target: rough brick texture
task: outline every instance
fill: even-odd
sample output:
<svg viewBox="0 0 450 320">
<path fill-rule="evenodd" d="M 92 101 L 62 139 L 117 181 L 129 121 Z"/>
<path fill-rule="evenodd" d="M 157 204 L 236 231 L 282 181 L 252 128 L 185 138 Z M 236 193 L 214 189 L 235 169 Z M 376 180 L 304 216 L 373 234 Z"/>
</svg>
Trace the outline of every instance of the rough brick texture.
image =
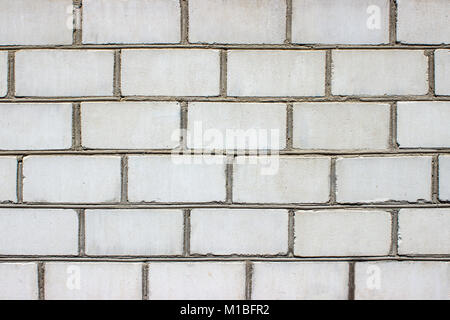
<svg viewBox="0 0 450 320">
<path fill-rule="evenodd" d="M 449 299 L 450 241 L 450 0 L 0 0 L 0 299 Z"/>
</svg>

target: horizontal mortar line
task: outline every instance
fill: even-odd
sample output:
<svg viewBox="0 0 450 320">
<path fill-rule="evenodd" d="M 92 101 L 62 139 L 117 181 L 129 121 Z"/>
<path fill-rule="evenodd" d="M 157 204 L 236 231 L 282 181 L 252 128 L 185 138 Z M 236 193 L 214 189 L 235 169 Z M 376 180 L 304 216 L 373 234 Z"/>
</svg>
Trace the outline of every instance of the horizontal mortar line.
<svg viewBox="0 0 450 320">
<path fill-rule="evenodd" d="M 0 98 L 0 103 L 48 102 L 46 103 L 58 102 L 123 102 L 127 101 L 132 102 L 155 102 L 159 101 L 176 102 L 235 102 L 280 103 L 311 102 L 383 102 L 387 103 L 391 102 L 414 101 L 450 101 L 450 95 L 435 96 L 423 95 L 396 95 L 374 96 L 354 96 L 354 95 L 340 96 L 334 95 L 329 97 L 321 96 L 282 96 L 278 97 L 268 96 L 179 96 L 124 96 L 120 97 L 108 96 L 62 97 L 28 97 Z"/>
<path fill-rule="evenodd" d="M 54 45 L 0 45 L 0 50 L 14 50 L 37 49 L 83 49 L 92 50 L 99 49 L 103 50 L 114 49 L 191 49 L 248 49 L 269 50 L 273 49 L 284 50 L 316 50 L 339 49 L 347 50 L 354 49 L 407 49 L 412 50 L 439 49 L 446 49 L 450 48 L 450 44 L 403 44 L 401 43 L 393 45 L 389 44 L 305 44 L 297 44 L 293 43 L 287 44 L 229 44 L 207 43 L 191 43 L 187 44 L 175 43 L 158 43 L 154 44 L 88 44 Z"/>
<path fill-rule="evenodd" d="M 87 204 L 79 203 L 1 203 L 0 208 L 44 208 L 77 209 L 190 209 L 213 208 L 246 209 L 286 209 L 309 210 L 358 209 L 391 209 L 414 208 L 450 208 L 450 202 L 440 203 L 406 203 L 402 202 L 380 203 L 366 203 L 336 204 L 332 205 L 328 204 L 275 204 L 235 203 L 177 203 L 172 203 L 109 203 L 91 203 Z"/>
<path fill-rule="evenodd" d="M 153 257 L 149 256 L 143 257 L 101 257 L 49 256 L 0 256 L 0 263 L 17 262 L 40 262 L 44 261 L 51 262 L 211 262 L 252 261 L 259 262 L 311 262 L 318 261 L 331 262 L 336 262 L 340 261 L 345 262 L 384 261 L 440 261 L 445 262 L 450 261 L 450 256 L 445 256 L 441 257 L 437 256 L 401 256 L 391 257 L 393 256 L 355 257 L 350 256 L 342 257 L 263 257 L 253 256 L 213 257 L 183 257 L 179 256 L 175 257 Z"/>
<path fill-rule="evenodd" d="M 426 156 L 444 154 L 450 154 L 450 148 L 434 149 L 427 149 L 409 149 L 387 150 L 347 150 L 343 151 L 335 150 L 312 150 L 308 149 L 274 150 L 257 149 L 251 150 L 240 150 L 236 151 L 230 150 L 210 150 L 188 149 L 184 150 L 174 149 L 88 149 L 74 150 L 70 149 L 58 150 L 0 150 L 0 156 L 19 155 L 23 156 L 40 155 L 107 155 L 119 157 L 122 154 L 133 155 L 137 156 L 142 155 L 185 155 L 224 156 L 228 155 L 243 156 L 308 156 L 340 156 L 344 157 L 371 156 L 403 156 L 407 155 L 412 156 Z"/>
</svg>

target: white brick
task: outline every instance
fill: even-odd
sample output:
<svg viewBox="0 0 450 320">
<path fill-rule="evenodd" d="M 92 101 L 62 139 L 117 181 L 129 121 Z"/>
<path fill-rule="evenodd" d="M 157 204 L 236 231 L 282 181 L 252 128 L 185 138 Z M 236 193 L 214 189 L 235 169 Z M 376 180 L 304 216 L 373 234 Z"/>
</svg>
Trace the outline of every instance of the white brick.
<svg viewBox="0 0 450 320">
<path fill-rule="evenodd" d="M 342 203 L 363 202 L 404 201 L 415 202 L 424 200 L 428 201 L 431 200 L 431 157 L 361 157 L 359 158 L 342 158 L 337 160 L 336 165 L 337 187 L 336 195 L 337 201 Z"/>
<path fill-rule="evenodd" d="M 32 156 L 30 157 L 25 157 L 23 163 L 23 173 L 24 177 L 23 190 L 24 201 L 31 202 L 116 202 L 120 200 L 121 188 L 120 157 L 94 156 Z"/>
<path fill-rule="evenodd" d="M 449 277 L 450 265 L 448 262 L 418 262 L 408 261 L 394 262 L 372 262 L 356 263 L 355 270 L 355 299 L 396 300 L 445 300 L 449 299 L 450 281 Z"/>
<path fill-rule="evenodd" d="M 0 30 L 2 30 L 0 37 L 0 45 L 52 45 L 72 44 L 73 22 L 73 9 L 72 0 L 60 0 L 56 1 L 52 0 L 0 0 Z"/>
<path fill-rule="evenodd" d="M 399 231 L 398 248 L 399 254 L 448 254 L 450 251 L 450 209 L 402 209 L 399 213 L 398 223 L 399 227 Z"/>
<path fill-rule="evenodd" d="M 226 1 L 220 0 L 189 0 L 189 36 L 190 42 L 225 43 L 283 43 L 285 39 L 286 25 L 286 5 L 284 0 L 265 0 L 253 1 L 231 0 Z"/>
<path fill-rule="evenodd" d="M 38 300 L 38 284 L 37 265 L 34 263 L 0 263 L 0 300 Z"/>
<path fill-rule="evenodd" d="M 0 97 L 2 97 L 6 96 L 8 88 L 7 80 L 8 78 L 8 53 L 5 51 L 1 52 L 0 50 Z"/>
<path fill-rule="evenodd" d="M 297 211 L 295 217 L 295 241 L 294 254 L 300 256 L 379 256 L 389 254 L 391 242 L 391 216 L 389 212 L 381 211 L 341 210 L 324 210 L 322 211 Z"/>
<path fill-rule="evenodd" d="M 222 263 L 204 262 L 170 262 L 168 263 L 150 263 L 149 270 L 148 283 L 150 300 L 236 300 L 245 298 L 245 264 L 237 262 Z"/>
<path fill-rule="evenodd" d="M 450 201 L 450 156 L 445 156 L 441 155 L 440 157 L 439 155 L 439 199 L 445 201 Z"/>
<path fill-rule="evenodd" d="M 293 0 L 292 20 L 292 42 L 297 43 L 349 44 L 380 44 L 389 42 L 389 0 L 342 0 L 338 1 L 328 0 Z"/>
<path fill-rule="evenodd" d="M 171 43 L 180 41 L 180 6 L 178 0 L 85 0 L 83 3 L 83 43 Z"/>
<path fill-rule="evenodd" d="M 381 150 L 389 148 L 390 108 L 388 104 L 359 103 L 300 103 L 294 105 L 293 112 L 293 145 L 295 148 L 310 149 L 373 149 Z"/>
<path fill-rule="evenodd" d="M 225 173 L 225 158 L 222 156 L 166 156 L 133 156 L 129 157 L 128 164 L 129 171 L 128 176 L 128 197 L 131 202 L 151 201 L 162 202 L 197 202 L 224 201 L 226 194 L 225 188 L 226 184 Z"/>
<path fill-rule="evenodd" d="M 328 201 L 330 194 L 330 181 L 329 177 L 330 169 L 330 158 L 290 157 L 280 157 L 276 156 L 260 157 L 249 156 L 251 157 L 236 157 L 235 164 L 233 170 L 233 199 L 235 202 L 264 203 L 319 203 Z"/>
<path fill-rule="evenodd" d="M 435 91 L 437 95 L 450 95 L 450 50 L 436 50 L 435 53 Z"/>
<path fill-rule="evenodd" d="M 427 94 L 428 90 L 428 60 L 423 51 L 419 50 L 334 50 L 332 54 L 333 65 L 332 72 L 332 94 L 337 95 L 421 95 Z"/>
<path fill-rule="evenodd" d="M 191 211 L 191 243 L 190 245 L 191 253 L 223 255 L 239 254 L 254 255 L 261 255 L 266 254 L 271 255 L 282 254 L 286 254 L 288 249 L 288 214 L 287 210 L 215 209 L 196 209 Z"/>
<path fill-rule="evenodd" d="M 90 148 L 117 149 L 168 149 L 177 147 L 179 144 L 179 139 L 172 139 L 172 135 L 180 129 L 180 107 L 178 102 L 116 102 L 100 103 L 94 102 L 92 103 L 83 103 L 81 106 L 82 143 L 84 147 Z"/>
<path fill-rule="evenodd" d="M 52 149 L 69 149 L 72 144 L 72 105 L 68 103 L 54 104 L 30 104 L 32 103 L 20 104 L 7 103 L 5 104 L 0 104 L 0 149 L 5 150 L 29 150 Z"/>
<path fill-rule="evenodd" d="M 17 167 L 17 161 L 16 157 L 1 157 L 0 160 L 0 202 L 7 201 L 17 201 L 16 189 Z"/>
<path fill-rule="evenodd" d="M 398 12 L 397 23 L 397 40 L 404 43 L 428 44 L 450 43 L 450 14 L 450 2 L 447 0 L 433 0 L 429 1 L 421 0 L 398 0 L 397 8 Z"/>
<path fill-rule="evenodd" d="M 51 209 L 0 209 L 0 233 L 2 236 L 2 241 L 0 245 L 0 254 L 9 255 L 76 255 L 78 252 L 78 222 L 77 213 L 73 210 Z"/>
<path fill-rule="evenodd" d="M 347 299 L 348 293 L 348 264 L 341 262 L 327 262 L 323 263 L 307 262 L 296 263 L 290 262 L 281 263 L 277 262 L 268 263 L 262 262 L 258 262 L 253 265 L 252 300 L 320 300 L 324 299 L 341 300 Z"/>
<path fill-rule="evenodd" d="M 400 148 L 429 148 L 450 147 L 450 132 L 449 128 L 450 118 L 450 102 L 439 102 L 398 102 L 397 107 L 397 138 Z"/>
<path fill-rule="evenodd" d="M 215 149 L 283 149 L 286 145 L 286 104 L 246 103 L 189 103 L 188 114 L 188 128 L 189 132 L 187 142 L 188 148 Z"/>
<path fill-rule="evenodd" d="M 142 298 L 142 265 L 139 263 L 111 263 L 91 262 L 78 263 L 74 262 L 66 263 L 55 263 L 51 262 L 45 264 L 45 298 L 48 300 L 138 300 Z"/>
<path fill-rule="evenodd" d="M 228 80 L 227 87 L 229 96 L 323 96 L 325 88 L 325 51 L 319 51 L 253 50 L 233 50 L 228 52 L 228 59 L 227 74 Z"/>
<path fill-rule="evenodd" d="M 183 212 L 180 210 L 86 210 L 86 251 L 88 255 L 173 255 L 182 254 L 183 248 Z"/>
<path fill-rule="evenodd" d="M 122 91 L 123 95 L 131 95 L 162 96 L 166 95 L 177 96 L 214 96 L 219 94 L 220 65 L 219 50 L 191 49 L 153 49 L 151 50 L 122 50 Z"/>
<path fill-rule="evenodd" d="M 113 83 L 114 55 L 112 51 L 100 50 L 25 50 L 27 51 L 17 51 L 15 61 L 16 91 L 16 96 L 111 96 L 113 93 Z"/>
</svg>

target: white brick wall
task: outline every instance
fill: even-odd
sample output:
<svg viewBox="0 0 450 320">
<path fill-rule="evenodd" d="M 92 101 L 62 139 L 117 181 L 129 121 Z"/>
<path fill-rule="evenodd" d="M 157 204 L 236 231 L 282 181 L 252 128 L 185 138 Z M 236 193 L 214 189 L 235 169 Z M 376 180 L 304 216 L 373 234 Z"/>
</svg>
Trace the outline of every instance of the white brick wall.
<svg viewBox="0 0 450 320">
<path fill-rule="evenodd" d="M 128 163 L 129 169 L 128 182 L 129 200 L 133 202 L 151 201 L 164 202 L 197 202 L 224 201 L 226 196 L 225 183 L 225 158 L 221 156 L 212 157 L 195 156 L 191 157 L 187 156 L 134 156 L 129 158 Z"/>
<path fill-rule="evenodd" d="M 92 156 L 32 156 L 24 158 L 23 165 L 23 173 L 24 177 L 23 190 L 24 201 L 31 202 L 115 202 L 120 200 L 121 189 L 120 162 L 120 157 Z"/>
<path fill-rule="evenodd" d="M 51 149 L 69 149 L 72 144 L 72 105 L 68 103 L 58 104 L 38 104 L 30 103 L 24 104 L 10 103 L 0 104 L 0 149 L 5 150 L 28 150 Z"/>
<path fill-rule="evenodd" d="M 284 0 L 264 0 L 243 2 L 240 0 L 230 0 L 226 1 L 218 0 L 191 0 L 189 3 L 189 16 L 190 20 L 189 31 L 189 40 L 194 43 L 202 42 L 211 43 L 283 43 L 285 39 L 285 13 L 286 9 Z"/>
<path fill-rule="evenodd" d="M 0 300 L 36 300 L 38 297 L 38 286 L 37 263 L 0 263 Z"/>
<path fill-rule="evenodd" d="M 449 0 L 0 0 L 0 299 L 361 299 L 426 298 L 449 299 L 450 99 Z"/>
<path fill-rule="evenodd" d="M 323 96 L 325 83 L 325 54 L 321 51 L 296 51 L 266 50 L 262 51 L 254 50 L 233 50 L 228 53 L 228 94 L 231 96 Z"/>
<path fill-rule="evenodd" d="M 448 276 L 449 264 L 444 262 L 423 262 L 404 261 L 400 262 L 372 262 L 356 263 L 355 270 L 355 298 L 365 300 L 369 299 L 384 300 L 400 299 L 401 300 L 448 300 L 449 285 Z"/>
<path fill-rule="evenodd" d="M 94 102 L 92 103 L 82 103 L 81 108 L 81 122 L 82 144 L 86 148 L 109 149 L 168 149 L 177 147 L 180 142 L 172 139 L 172 133 L 180 127 L 180 108 L 178 103 L 162 102 L 144 102 L 102 103 Z"/>
<path fill-rule="evenodd" d="M 422 50 L 334 50 L 332 54 L 333 63 L 332 76 L 332 93 L 336 95 L 425 95 L 428 91 L 427 58 Z"/>
<path fill-rule="evenodd" d="M 397 107 L 397 138 L 400 148 L 427 148 L 434 147 L 441 148 L 450 146 L 450 131 L 447 129 L 450 122 L 450 102 L 398 102 Z"/>
<path fill-rule="evenodd" d="M 448 14 L 450 10 L 450 3 L 446 0 L 434 0 L 430 1 L 416 0 L 397 0 L 398 11 L 397 36 L 399 41 L 406 43 L 427 44 L 437 44 L 450 42 L 450 18 Z"/>
<path fill-rule="evenodd" d="M 336 103 L 300 103 L 294 105 L 293 114 L 293 144 L 295 148 L 308 149 L 372 149 L 380 150 L 387 149 L 389 145 L 390 109 L 388 104 Z"/>
<path fill-rule="evenodd" d="M 77 50 L 31 50 L 27 51 L 17 51 L 15 58 L 16 96 L 111 96 L 113 93 L 113 68 L 114 56 L 112 51 L 102 50 L 91 50 L 87 51 Z"/>
<path fill-rule="evenodd" d="M 398 225 L 399 229 L 398 250 L 400 254 L 410 255 L 419 254 L 445 254 L 450 251 L 450 244 L 448 240 L 450 237 L 450 210 L 446 209 L 402 209 L 399 213 Z"/>
<path fill-rule="evenodd" d="M 179 1 L 174 0 L 83 0 L 83 43 L 172 43 L 180 41 L 180 10 Z"/>
<path fill-rule="evenodd" d="M 370 256 L 385 255 L 389 254 L 391 242 L 391 218 L 390 213 L 383 211 L 339 210 L 324 210 L 322 211 L 297 211 L 295 218 L 295 254 L 299 256 Z"/>
<path fill-rule="evenodd" d="M 380 44 L 389 42 L 389 0 L 343 0 L 339 1 L 323 0 L 293 0 L 292 31 L 293 42 L 297 43 L 346 44 Z"/>
<path fill-rule="evenodd" d="M 336 188 L 336 193 L 337 201 L 342 203 L 363 202 L 404 201 L 414 202 L 431 200 L 431 157 L 362 157 L 358 158 L 341 158 L 336 161 L 336 175 L 337 179 Z"/>
<path fill-rule="evenodd" d="M 258 202 L 265 203 L 313 203 L 328 202 L 330 194 L 330 183 L 329 179 L 330 165 L 330 159 L 324 157 L 318 158 L 282 157 L 278 158 L 272 157 L 263 158 L 251 157 L 236 157 L 233 175 L 233 201 L 254 203 Z"/>
<path fill-rule="evenodd" d="M 200 103 L 190 103 L 188 109 L 188 130 L 187 145 L 189 148 L 212 149 L 284 149 L 286 145 L 286 104 L 280 104 L 232 103 Z"/>
<path fill-rule="evenodd" d="M 229 255 L 234 254 L 257 255 L 269 254 L 273 255 L 280 254 L 286 254 L 288 249 L 288 212 L 285 210 L 251 210 L 245 209 L 241 210 L 217 209 L 197 209 L 191 211 L 191 252 L 201 254 Z"/>
<path fill-rule="evenodd" d="M 166 95 L 183 96 L 213 96 L 219 94 L 219 80 L 220 76 L 219 63 L 219 51 L 215 50 L 184 50 L 186 49 L 170 50 L 158 49 L 156 50 L 124 50 L 122 53 L 122 93 L 125 95 L 149 95 L 162 96 Z"/>
<path fill-rule="evenodd" d="M 89 255 L 177 255 L 182 254 L 183 248 L 183 214 L 181 210 L 87 210 L 85 219 L 86 229 L 86 253 Z"/>
<path fill-rule="evenodd" d="M 94 262 L 76 263 L 72 262 L 62 263 L 55 262 L 45 264 L 45 298 L 49 300 L 96 300 L 100 299 L 105 300 L 137 300 L 142 298 L 142 268 L 140 263 L 102 263 Z"/>
<path fill-rule="evenodd" d="M 26 0 L 16 0 L 12 1 L 6 0 L 0 0 L 0 30 L 2 30 L 0 37 L 0 45 L 46 45 L 50 44 L 59 45 L 66 45 L 72 43 L 73 20 L 72 11 L 72 0 L 61 0 L 57 1 L 51 0 L 36 0 L 32 1 Z"/>
<path fill-rule="evenodd" d="M 233 300 L 244 299 L 245 295 L 245 264 L 238 262 L 230 262 L 226 263 L 216 262 L 208 262 L 202 263 L 194 262 L 178 263 L 150 263 L 149 268 L 148 284 L 149 286 L 149 300 L 173 299 L 176 300 L 216 300 L 229 299 Z"/>
<path fill-rule="evenodd" d="M 450 95 L 450 85 L 448 79 L 450 76 L 450 50 L 435 50 L 435 90 L 437 95 Z"/>
<path fill-rule="evenodd" d="M 78 252 L 78 220 L 76 212 L 72 210 L 46 209 L 0 209 L 0 232 L 3 238 L 0 247 L 0 254 L 5 255 L 76 255 Z"/>
<path fill-rule="evenodd" d="M 348 264 L 340 262 L 318 263 L 305 262 L 299 263 L 276 263 L 259 262 L 254 264 L 253 274 L 252 295 L 252 299 L 259 300 L 281 299 L 292 300 L 315 299 L 313 300 L 332 299 L 342 300 L 347 299 L 348 289 Z"/>
</svg>

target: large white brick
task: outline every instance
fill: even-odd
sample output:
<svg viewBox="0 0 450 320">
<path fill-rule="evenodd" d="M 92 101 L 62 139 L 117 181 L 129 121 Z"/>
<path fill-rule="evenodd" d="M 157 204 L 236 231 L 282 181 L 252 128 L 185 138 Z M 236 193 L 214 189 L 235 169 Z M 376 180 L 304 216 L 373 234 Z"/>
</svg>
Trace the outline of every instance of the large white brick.
<svg viewBox="0 0 450 320">
<path fill-rule="evenodd" d="M 181 156 L 177 155 L 169 156 L 161 155 L 163 156 L 133 156 L 129 157 L 128 164 L 129 171 L 128 176 L 128 197 L 131 202 L 151 201 L 160 202 L 197 202 L 224 201 L 226 194 L 225 188 L 226 184 L 225 171 L 225 157 L 221 156 Z"/>
<path fill-rule="evenodd" d="M 342 203 L 363 202 L 406 201 L 413 202 L 425 200 L 427 201 L 431 200 L 431 157 L 360 157 L 358 158 L 341 158 L 336 161 L 336 174 L 337 178 L 336 195 L 337 201 Z"/>
<path fill-rule="evenodd" d="M 337 95 L 421 95 L 427 94 L 428 90 L 428 60 L 423 51 L 419 50 L 334 50 L 332 54 L 333 65 L 332 72 L 332 94 Z"/>
<path fill-rule="evenodd" d="M 286 21 L 286 7 L 285 0 L 265 0 L 253 1 L 231 0 L 226 1 L 220 0 L 189 0 L 189 38 L 190 42 L 224 43 L 283 43 L 285 39 Z"/>
<path fill-rule="evenodd" d="M 37 265 L 34 263 L 0 263 L 0 300 L 38 300 L 38 284 Z"/>
<path fill-rule="evenodd" d="M 359 103 L 300 103 L 294 105 L 293 112 L 293 145 L 295 148 L 310 149 L 377 149 L 381 150 L 389 148 L 390 108 L 388 104 Z"/>
<path fill-rule="evenodd" d="M 294 254 L 300 256 L 370 256 L 385 255 L 389 254 L 391 242 L 391 217 L 390 213 L 383 211 L 339 210 L 324 210 L 322 211 L 300 211 L 296 212 L 295 221 L 295 241 Z"/>
<path fill-rule="evenodd" d="M 293 262 L 287 262 L 283 263 L 275 262 L 270 263 L 262 262 L 258 262 L 253 265 L 252 300 L 312 300 L 325 299 L 342 300 L 347 299 L 348 293 L 348 264 L 343 262 L 303 262 L 299 263 Z"/>
<path fill-rule="evenodd" d="M 180 128 L 180 110 L 179 103 L 175 102 L 114 102 L 100 103 L 95 102 L 91 103 L 83 103 L 81 107 L 81 122 L 82 142 L 83 146 L 88 148 L 119 149 L 161 149 L 174 148 L 179 145 L 179 139 L 172 139 L 172 135 Z"/>
<path fill-rule="evenodd" d="M 87 262 L 79 263 L 73 262 L 65 263 L 51 262 L 45 264 L 45 299 L 50 300 L 138 300 L 142 298 L 142 265 L 139 263 L 115 263 Z"/>
<path fill-rule="evenodd" d="M 0 233 L 2 236 L 2 240 L 0 244 L 0 254 L 9 255 L 76 255 L 78 252 L 78 222 L 77 213 L 73 210 L 51 209 L 0 209 Z"/>
<path fill-rule="evenodd" d="M 16 92 L 16 96 L 111 96 L 113 93 L 113 83 L 114 55 L 112 51 L 102 50 L 26 50 L 17 52 L 15 60 Z"/>
<path fill-rule="evenodd" d="M 392 262 L 372 262 L 356 263 L 355 270 L 355 299 L 396 300 L 435 300 L 433 299 L 445 300 L 449 299 L 450 281 L 449 277 L 450 265 L 448 262 L 418 262 L 408 261 Z"/>
<path fill-rule="evenodd" d="M 450 43 L 450 14 L 450 2 L 447 0 L 397 0 L 398 13 L 397 22 L 397 40 L 404 43 L 429 44 Z"/>
<path fill-rule="evenodd" d="M 450 132 L 449 128 L 450 120 L 450 102 L 439 102 L 398 102 L 397 107 L 397 138 L 400 148 L 415 148 L 450 147 Z"/>
<path fill-rule="evenodd" d="M 17 199 L 16 189 L 17 167 L 17 159 L 14 157 L 1 157 L 0 160 L 0 202 L 7 201 L 16 201 Z"/>
<path fill-rule="evenodd" d="M 2 97 L 6 96 L 8 88 L 7 80 L 8 78 L 8 53 L 5 51 L 1 52 L 0 50 L 0 97 Z"/>
<path fill-rule="evenodd" d="M 228 80 L 227 87 L 229 96 L 323 96 L 325 88 L 325 51 L 298 51 L 276 50 L 230 50 L 228 54 L 227 76 Z"/>
<path fill-rule="evenodd" d="M 295 43 L 313 43 L 336 44 L 377 44 L 389 42 L 389 0 L 342 0 L 338 1 L 330 0 L 293 0 L 292 19 L 292 41 Z"/>
<path fill-rule="evenodd" d="M 194 103 L 189 103 L 188 114 L 188 133 L 187 144 L 189 148 L 216 149 L 283 149 L 286 145 L 286 104 L 232 103 Z"/>
<path fill-rule="evenodd" d="M 399 231 L 398 248 L 399 254 L 448 254 L 450 251 L 450 209 L 402 209 L 399 213 L 398 223 Z"/>
<path fill-rule="evenodd" d="M 171 255 L 182 254 L 183 248 L 183 212 L 180 210 L 86 210 L 86 253 L 89 255 Z"/>
<path fill-rule="evenodd" d="M 33 45 L 72 44 L 73 22 L 73 9 L 72 0 L 35 0 L 31 1 L 27 0 L 0 0 L 0 45 Z"/>
<path fill-rule="evenodd" d="M 439 155 L 439 199 L 445 201 L 450 201 L 450 156 L 445 156 L 441 155 L 440 157 Z"/>
<path fill-rule="evenodd" d="M 219 50 L 189 49 L 168 49 L 134 50 L 122 50 L 122 91 L 123 95 L 131 95 L 162 96 L 166 95 L 177 96 L 214 96 L 219 94 L 220 70 Z"/>
<path fill-rule="evenodd" d="M 5 104 L 0 104 L 0 149 L 5 150 L 24 150 L 47 149 L 67 149 L 71 147 L 72 141 L 72 105 L 68 103 L 54 104 L 17 104 L 7 103 Z"/>
<path fill-rule="evenodd" d="M 435 53 L 435 91 L 437 95 L 450 95 L 450 50 L 436 50 Z"/>
<path fill-rule="evenodd" d="M 227 209 L 196 209 L 191 211 L 191 239 L 190 245 L 191 253 L 205 254 L 226 255 L 236 254 L 257 255 L 268 254 L 272 255 L 281 254 L 286 254 L 288 249 L 288 214 L 287 210 Z"/>
<path fill-rule="evenodd" d="M 207 262 L 170 262 L 168 263 L 150 263 L 149 268 L 148 284 L 149 285 L 149 300 L 236 300 L 245 298 L 245 264 L 238 262 L 219 263 Z"/>
<path fill-rule="evenodd" d="M 180 41 L 180 5 L 178 0 L 84 0 L 83 4 L 83 43 L 171 43 Z"/>
<path fill-rule="evenodd" d="M 94 156 L 32 156 L 24 158 L 23 165 L 23 173 L 24 177 L 23 190 L 24 201 L 31 202 L 114 202 L 120 201 L 121 190 L 120 157 Z"/>
<path fill-rule="evenodd" d="M 328 201 L 330 194 L 330 181 L 329 177 L 330 169 L 330 159 L 323 157 L 319 158 L 303 157 L 280 157 L 276 156 L 260 157 L 241 157 L 236 157 L 233 172 L 233 199 L 235 202 L 264 203 L 319 203 Z"/>
</svg>

